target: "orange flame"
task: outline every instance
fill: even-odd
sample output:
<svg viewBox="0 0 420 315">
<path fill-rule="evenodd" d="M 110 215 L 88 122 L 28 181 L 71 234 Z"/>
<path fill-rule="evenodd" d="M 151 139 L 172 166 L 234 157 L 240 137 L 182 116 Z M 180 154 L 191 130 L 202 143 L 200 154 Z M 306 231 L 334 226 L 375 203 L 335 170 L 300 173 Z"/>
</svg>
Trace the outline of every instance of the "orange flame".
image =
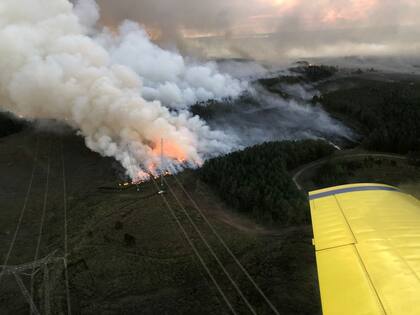
<svg viewBox="0 0 420 315">
<path fill-rule="evenodd" d="M 163 151 L 163 156 L 177 161 L 179 162 L 183 162 L 187 160 L 187 155 L 181 147 L 175 143 L 171 142 L 164 142 Z M 160 141 L 156 141 L 154 146 L 152 150 L 153 154 L 157 157 L 161 155 L 161 150 Z"/>
<path fill-rule="evenodd" d="M 155 173 L 156 175 L 157 165 L 154 163 L 150 163 L 147 167 L 147 169 L 149 173 L 154 175 Z"/>
</svg>

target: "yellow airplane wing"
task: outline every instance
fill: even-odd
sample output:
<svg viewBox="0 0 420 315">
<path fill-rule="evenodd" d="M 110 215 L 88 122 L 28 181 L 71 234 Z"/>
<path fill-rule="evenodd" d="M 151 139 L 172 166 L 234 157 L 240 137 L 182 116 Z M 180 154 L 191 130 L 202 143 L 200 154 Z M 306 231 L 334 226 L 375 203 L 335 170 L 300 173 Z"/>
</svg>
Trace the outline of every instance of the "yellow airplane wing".
<svg viewBox="0 0 420 315">
<path fill-rule="evenodd" d="M 420 201 L 409 195 L 403 193 L 394 187 L 378 184 L 354 184 L 314 191 L 309 193 L 317 264 L 323 312 L 324 315 L 357 315 L 361 314 L 420 315 Z"/>
</svg>

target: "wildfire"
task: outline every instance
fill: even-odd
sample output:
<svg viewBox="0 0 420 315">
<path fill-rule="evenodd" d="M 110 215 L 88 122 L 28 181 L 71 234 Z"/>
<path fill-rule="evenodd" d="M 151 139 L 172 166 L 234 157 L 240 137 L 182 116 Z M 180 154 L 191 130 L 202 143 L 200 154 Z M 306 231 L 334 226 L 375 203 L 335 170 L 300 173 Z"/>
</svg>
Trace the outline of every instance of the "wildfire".
<svg viewBox="0 0 420 315">
<path fill-rule="evenodd" d="M 157 169 L 157 164 L 155 163 L 150 163 L 147 167 L 147 169 L 150 175 L 151 174 L 155 174 Z"/>
<path fill-rule="evenodd" d="M 167 163 L 171 164 L 173 163 L 178 165 L 184 163 L 187 159 L 187 155 L 178 144 L 170 142 L 165 142 L 161 141 L 156 141 L 148 144 L 151 149 L 151 153 L 152 157 L 150 161 L 141 165 L 140 169 L 132 178 L 130 182 L 128 182 L 117 184 L 121 188 L 126 188 L 132 185 L 138 185 L 148 181 L 151 179 L 158 179 L 162 176 L 166 177 L 173 174 L 167 169 L 170 166 L 165 164 Z"/>
<path fill-rule="evenodd" d="M 143 183 L 149 180 L 152 175 L 151 174 L 153 173 L 149 172 L 150 173 L 140 170 L 137 175 L 137 177 L 132 180 L 131 184 L 134 185 L 138 185 Z"/>
<path fill-rule="evenodd" d="M 123 188 L 132 185 L 139 185 L 146 182 L 152 178 L 157 179 L 161 176 L 171 176 L 172 174 L 169 170 L 165 170 L 165 171 L 161 170 L 159 171 L 156 164 L 155 163 L 151 163 L 148 167 L 148 171 L 147 172 L 143 171 L 139 171 L 136 178 L 135 178 L 130 182 L 119 184 L 119 186 Z"/>
<path fill-rule="evenodd" d="M 165 142 L 162 148 L 160 145 L 154 145 L 152 151 L 153 155 L 157 157 L 158 157 L 162 154 L 164 155 L 163 156 L 182 163 L 186 161 L 187 160 L 187 156 L 186 152 L 175 143 L 171 142 Z M 151 165 L 150 169 L 156 169 L 156 165 Z M 154 143 L 160 143 L 160 141 L 156 142 Z"/>
</svg>

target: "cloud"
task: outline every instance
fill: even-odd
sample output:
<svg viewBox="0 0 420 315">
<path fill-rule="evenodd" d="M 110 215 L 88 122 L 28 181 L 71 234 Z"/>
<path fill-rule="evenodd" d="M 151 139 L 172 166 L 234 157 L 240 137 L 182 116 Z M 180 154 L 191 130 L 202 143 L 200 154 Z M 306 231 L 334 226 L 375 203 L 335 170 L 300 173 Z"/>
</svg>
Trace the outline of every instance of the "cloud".
<svg viewBox="0 0 420 315">
<path fill-rule="evenodd" d="M 105 18 L 101 22 L 113 24 L 127 18 L 143 23 L 155 34 L 157 39 L 175 42 L 184 50 L 197 51 L 207 56 L 243 56 L 273 59 L 273 56 L 284 57 L 313 56 L 359 54 L 415 54 L 419 52 L 420 40 L 420 21 L 418 17 L 420 10 L 420 2 L 415 0 L 317 0 L 313 1 L 299 0 L 250 0 L 245 2 L 238 0 L 205 0 L 201 1 L 187 0 L 176 1 L 168 0 L 145 0 L 141 1 L 131 0 L 103 0 L 99 3 Z M 270 33 L 264 42 L 260 36 L 258 41 L 249 40 L 252 36 Z M 184 42 L 180 43 L 180 37 L 195 37 Z M 216 39 L 209 41 L 209 35 Z"/>
<path fill-rule="evenodd" d="M 173 36 L 182 29 L 189 29 L 201 32 L 220 30 L 226 29 L 230 27 L 230 16 L 233 11 L 235 6 L 228 2 L 223 0 L 206 1 L 184 0 L 175 1 L 169 0 L 146 0 L 144 1 L 130 0 L 117 1 L 113 0 L 101 0 L 100 4 L 102 20 L 104 24 L 118 25 L 121 21 L 128 19 L 142 23 L 152 29 L 156 29 L 162 32 L 164 36 Z"/>
</svg>

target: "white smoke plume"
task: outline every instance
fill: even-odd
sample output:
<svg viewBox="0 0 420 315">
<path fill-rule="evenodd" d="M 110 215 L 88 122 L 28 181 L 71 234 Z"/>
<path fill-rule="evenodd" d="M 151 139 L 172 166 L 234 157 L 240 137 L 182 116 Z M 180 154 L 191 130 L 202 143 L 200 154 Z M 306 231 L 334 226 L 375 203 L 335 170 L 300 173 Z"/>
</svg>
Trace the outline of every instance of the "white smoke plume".
<svg viewBox="0 0 420 315">
<path fill-rule="evenodd" d="M 105 32 L 97 39 L 110 53 L 111 58 L 114 63 L 124 65 L 132 69 L 143 79 L 143 89 L 142 94 L 145 99 L 150 101 L 158 99 L 166 106 L 177 109 L 185 108 L 196 103 L 212 99 L 219 100 L 230 97 L 237 98 L 246 87 L 246 83 L 233 79 L 229 75 L 220 73 L 215 62 L 207 62 L 203 64 L 195 63 L 174 52 L 164 50 L 155 44 L 151 42 L 147 34 L 137 23 L 126 21 L 119 27 L 119 37 L 109 32 Z"/>
<path fill-rule="evenodd" d="M 212 128 L 222 130 L 226 134 L 237 138 L 238 146 L 245 147 L 268 141 L 312 139 L 323 139 L 339 145 L 356 140 L 358 136 L 352 130 L 328 115 L 322 107 L 310 103 L 311 98 L 319 93 L 313 87 L 302 85 L 283 85 L 281 90 L 288 94 L 289 98 L 283 98 L 269 92 L 262 87 L 257 85 L 247 95 L 247 100 L 243 101 L 240 99 L 231 103 L 227 111 L 222 108 L 213 112 L 208 122 Z"/>
<path fill-rule="evenodd" d="M 232 140 L 220 132 L 210 130 L 203 121 L 185 111 L 172 112 L 162 104 L 182 109 L 195 101 L 239 95 L 241 88 L 240 82 L 219 73 L 213 64 L 196 65 L 187 63 L 182 57 L 174 53 L 164 51 L 151 43 L 144 32 L 136 25 L 127 22 L 120 28 L 121 36 L 116 39 L 109 34 L 92 39 L 93 26 L 99 17 L 94 1 L 83 1 L 75 8 L 68 0 L 1 0 L 0 8 L 0 108 L 29 119 L 54 119 L 62 121 L 75 128 L 83 135 L 89 148 L 105 156 L 114 157 L 125 167 L 132 178 L 148 176 L 142 171 L 159 168 L 159 146 L 161 137 L 165 142 L 165 155 L 177 162 L 199 164 L 207 156 L 223 153 L 232 149 Z"/>
</svg>

